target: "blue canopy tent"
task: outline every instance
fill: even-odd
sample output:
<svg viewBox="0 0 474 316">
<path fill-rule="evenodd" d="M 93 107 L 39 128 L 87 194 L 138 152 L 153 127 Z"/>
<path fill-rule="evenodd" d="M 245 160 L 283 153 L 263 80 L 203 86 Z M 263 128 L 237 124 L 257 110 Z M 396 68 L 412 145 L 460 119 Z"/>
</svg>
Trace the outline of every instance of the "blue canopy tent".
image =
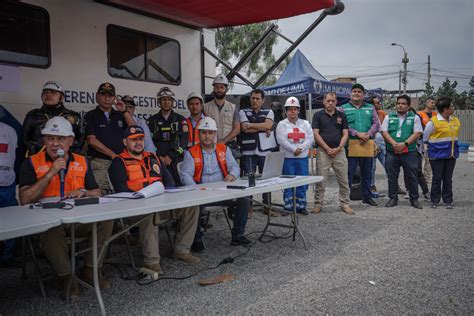
<svg viewBox="0 0 474 316">
<path fill-rule="evenodd" d="M 331 81 L 327 79 L 317 71 L 300 50 L 297 50 L 292 59 L 274 85 L 260 88 L 265 91 L 266 95 L 280 95 L 307 96 L 307 100 L 306 104 L 312 106 L 307 106 L 307 110 L 309 110 L 309 114 L 308 118 L 311 118 L 313 109 L 321 108 L 324 94 L 329 92 L 333 92 L 337 94 L 339 104 L 349 101 L 352 83 L 343 83 Z M 380 88 L 367 91 L 366 97 L 374 94 L 381 98 L 384 91 Z"/>
</svg>

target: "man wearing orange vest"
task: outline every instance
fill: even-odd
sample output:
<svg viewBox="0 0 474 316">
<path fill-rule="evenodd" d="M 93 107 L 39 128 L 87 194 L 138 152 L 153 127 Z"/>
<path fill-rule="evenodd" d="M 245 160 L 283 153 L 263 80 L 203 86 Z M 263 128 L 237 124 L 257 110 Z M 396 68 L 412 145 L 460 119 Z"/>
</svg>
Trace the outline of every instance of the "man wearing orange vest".
<svg viewBox="0 0 474 316">
<path fill-rule="evenodd" d="M 187 100 L 187 106 L 190 113 L 190 116 L 186 119 L 188 127 L 188 143 L 187 148 L 189 148 L 200 142 L 199 141 L 199 131 L 197 127 L 199 123 L 205 116 L 203 112 L 203 98 L 199 93 L 193 92 L 188 95 Z"/>
<path fill-rule="evenodd" d="M 115 192 L 135 192 L 157 181 L 161 182 L 167 187 L 174 187 L 175 183 L 171 174 L 163 165 L 158 157 L 155 153 L 144 151 L 144 130 L 139 126 L 130 126 L 125 131 L 123 141 L 125 148 L 123 152 L 113 160 L 108 171 L 110 180 Z M 179 228 L 176 235 L 175 242 L 175 250 L 174 259 L 183 261 L 189 263 L 196 263 L 201 260 L 190 253 L 190 249 L 193 242 L 198 220 L 198 207 L 191 207 L 171 211 L 151 214 L 143 221 L 138 225 L 141 245 L 142 245 L 145 267 L 158 273 L 163 274 L 160 264 L 158 228 L 155 223 L 159 223 L 160 219 L 166 217 L 170 213 L 173 218 L 177 219 Z"/>
<path fill-rule="evenodd" d="M 60 177 L 60 171 L 65 169 L 64 188 L 64 195 L 68 198 L 75 198 L 100 196 L 100 190 L 94 178 L 92 170 L 85 156 L 69 152 L 74 140 L 74 133 L 71 125 L 65 118 L 57 116 L 48 120 L 42 132 L 45 150 L 29 157 L 23 164 L 20 172 L 19 187 L 20 201 L 22 205 L 36 202 L 43 198 L 60 197 L 61 182 Z M 72 283 L 70 297 L 75 298 L 80 294 L 78 285 L 72 276 L 71 266 L 66 237 L 69 233 L 69 225 L 60 225 L 40 235 L 40 245 L 47 258 L 51 263 L 59 279 L 58 284 L 63 287 L 64 294 L 66 294 L 68 281 Z M 99 246 L 112 235 L 113 221 L 106 221 L 98 224 L 97 242 Z M 88 254 L 85 259 L 82 275 L 83 280 L 90 284 L 93 284 L 92 256 Z M 76 229 L 76 236 L 89 236 L 91 225 L 77 224 Z M 99 283 L 101 288 L 109 288 L 111 284 L 99 274 Z M 63 151 L 64 157 L 60 156 L 59 150 Z"/>
<path fill-rule="evenodd" d="M 421 117 L 423 129 L 424 129 L 433 116 L 437 116 L 437 112 L 434 111 L 435 107 L 435 100 L 433 97 L 429 97 L 426 101 L 425 107 L 422 111 L 418 111 L 417 114 Z M 432 171 L 430 162 L 428 157 L 427 148 L 427 144 L 425 144 L 423 173 L 426 181 L 429 186 L 432 180 Z"/>
<path fill-rule="evenodd" d="M 193 146 L 186 151 L 181 168 L 181 176 L 182 182 L 186 185 L 193 185 L 197 183 L 206 183 L 222 181 L 229 182 L 235 181 L 240 176 L 240 169 L 229 148 L 224 144 L 220 143 L 214 144 L 217 129 L 216 121 L 209 117 L 204 117 L 198 126 L 199 131 L 200 143 Z M 238 246 L 247 246 L 252 243 L 244 235 L 250 204 L 249 200 L 245 198 L 240 198 L 235 201 L 232 200 L 214 203 L 215 205 L 224 206 L 232 206 L 236 205 L 236 209 L 234 213 L 231 245 Z M 195 241 L 201 247 L 192 247 L 204 249 L 202 241 L 202 233 L 198 232 Z"/>
</svg>

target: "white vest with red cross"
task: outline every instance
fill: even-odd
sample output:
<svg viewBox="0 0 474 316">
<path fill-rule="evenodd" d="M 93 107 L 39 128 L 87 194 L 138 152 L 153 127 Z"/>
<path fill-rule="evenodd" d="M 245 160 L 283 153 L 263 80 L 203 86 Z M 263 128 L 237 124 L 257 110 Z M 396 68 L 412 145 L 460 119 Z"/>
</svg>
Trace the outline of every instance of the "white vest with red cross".
<svg viewBox="0 0 474 316">
<path fill-rule="evenodd" d="M 301 119 L 297 119 L 296 123 L 292 123 L 286 119 L 279 122 L 277 128 L 276 135 L 277 133 L 277 139 L 280 146 L 280 150 L 285 151 L 285 157 L 289 158 L 303 158 L 308 156 L 309 150 L 312 146 L 314 141 L 313 132 L 311 127 L 308 121 Z M 302 148 L 302 153 L 297 157 L 295 157 L 293 153 L 298 148 Z"/>
</svg>

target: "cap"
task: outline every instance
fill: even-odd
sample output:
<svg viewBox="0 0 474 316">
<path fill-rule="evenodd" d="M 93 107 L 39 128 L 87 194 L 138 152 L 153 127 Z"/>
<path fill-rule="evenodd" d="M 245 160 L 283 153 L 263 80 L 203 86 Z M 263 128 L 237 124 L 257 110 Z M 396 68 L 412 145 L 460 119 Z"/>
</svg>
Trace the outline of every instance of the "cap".
<svg viewBox="0 0 474 316">
<path fill-rule="evenodd" d="M 105 82 L 100 85 L 96 93 L 103 94 L 107 93 L 115 96 L 116 92 L 115 93 L 115 88 L 111 83 L 107 82 Z"/>
<path fill-rule="evenodd" d="M 298 99 L 295 97 L 289 97 L 286 101 L 284 106 L 286 107 L 284 108 L 289 107 L 296 107 L 300 108 L 300 104 Z"/>
<path fill-rule="evenodd" d="M 121 98 L 121 99 L 125 104 L 129 106 L 133 106 L 136 107 L 136 105 L 133 98 L 129 95 L 126 95 Z"/>
<path fill-rule="evenodd" d="M 214 86 L 216 84 L 222 84 L 227 86 L 229 84 L 228 80 L 226 76 L 222 74 L 218 74 L 214 79 L 212 85 Z"/>
<path fill-rule="evenodd" d="M 217 127 L 215 120 L 210 117 L 207 116 L 200 120 L 199 124 L 197 128 L 199 130 L 207 130 L 216 131 L 218 130 Z"/>
<path fill-rule="evenodd" d="M 201 95 L 202 94 L 200 94 L 196 92 L 191 92 L 188 96 L 186 100 L 186 102 L 187 104 L 189 100 L 194 98 L 198 98 L 201 102 L 202 103 L 204 103 L 204 101 Z"/>
<path fill-rule="evenodd" d="M 361 89 L 364 93 L 365 91 L 365 89 L 363 85 L 358 83 L 357 83 L 353 85 L 351 89 L 351 91 L 355 89 Z"/>
<path fill-rule="evenodd" d="M 175 102 L 177 103 L 177 99 L 176 99 L 175 95 L 170 88 L 166 87 L 164 87 L 160 89 L 157 94 L 157 98 L 158 102 L 159 102 L 161 98 L 166 97 L 172 98 L 174 101 Z"/>
<path fill-rule="evenodd" d="M 75 135 L 73 131 L 71 123 L 66 119 L 64 117 L 56 116 L 47 121 L 44 128 L 41 130 L 41 134 L 44 135 L 68 136 L 75 136 Z"/>
<path fill-rule="evenodd" d="M 140 126 L 133 125 L 128 127 L 127 128 L 124 133 L 124 138 L 134 139 L 135 138 L 146 135 L 145 134 L 144 131 Z"/>
<path fill-rule="evenodd" d="M 42 90 L 50 90 L 57 91 L 61 93 L 64 93 L 62 85 L 58 82 L 54 81 L 49 81 L 45 83 Z"/>
</svg>

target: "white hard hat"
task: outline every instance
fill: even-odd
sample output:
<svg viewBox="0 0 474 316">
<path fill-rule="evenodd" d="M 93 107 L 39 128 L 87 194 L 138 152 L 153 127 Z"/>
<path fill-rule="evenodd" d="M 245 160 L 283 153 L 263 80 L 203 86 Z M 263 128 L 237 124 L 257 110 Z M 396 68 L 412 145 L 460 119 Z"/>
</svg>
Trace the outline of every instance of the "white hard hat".
<svg viewBox="0 0 474 316">
<path fill-rule="evenodd" d="M 177 100 L 174 93 L 172 92 L 170 88 L 166 87 L 162 87 L 158 92 L 157 95 L 158 103 L 160 99 L 164 97 L 169 97 L 173 99 L 175 103 Z"/>
<path fill-rule="evenodd" d="M 229 83 L 227 77 L 221 73 L 214 78 L 212 85 L 214 86 L 216 84 L 222 84 L 228 86 Z"/>
<path fill-rule="evenodd" d="M 66 119 L 64 117 L 56 116 L 47 121 L 45 127 L 42 129 L 41 134 L 44 135 L 68 136 L 75 136 L 74 132 L 73 131 L 71 123 Z"/>
<path fill-rule="evenodd" d="M 204 101 L 201 95 L 202 94 L 200 94 L 196 92 L 191 92 L 188 96 L 186 100 L 186 102 L 187 104 L 189 100 L 193 98 L 197 98 L 200 99 L 201 103 L 204 103 Z"/>
<path fill-rule="evenodd" d="M 56 91 L 62 93 L 64 93 L 62 85 L 58 82 L 54 81 L 49 81 L 45 83 L 43 87 L 43 90 L 51 90 Z"/>
<path fill-rule="evenodd" d="M 286 101 L 284 106 L 286 107 L 284 108 L 289 107 L 296 107 L 300 108 L 300 104 L 298 99 L 295 97 L 289 97 Z"/>
<path fill-rule="evenodd" d="M 206 130 L 217 131 L 218 129 L 215 120 L 210 117 L 207 116 L 200 120 L 199 124 L 197 128 L 199 130 Z"/>
</svg>

